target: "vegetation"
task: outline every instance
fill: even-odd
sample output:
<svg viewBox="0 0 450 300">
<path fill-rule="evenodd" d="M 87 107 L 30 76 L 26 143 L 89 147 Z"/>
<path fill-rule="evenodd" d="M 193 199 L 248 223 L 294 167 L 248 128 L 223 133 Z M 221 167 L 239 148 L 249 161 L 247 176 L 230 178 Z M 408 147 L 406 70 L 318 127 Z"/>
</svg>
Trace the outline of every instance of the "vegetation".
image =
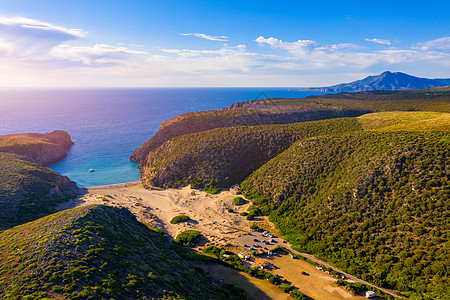
<svg viewBox="0 0 450 300">
<path fill-rule="evenodd" d="M 220 192 L 221 190 L 221 188 L 220 187 L 215 185 L 216 184 L 212 183 L 216 181 L 211 181 L 210 183 L 206 184 L 203 190 L 205 192 L 209 194 L 216 194 Z"/>
<path fill-rule="evenodd" d="M 202 234 L 198 231 L 192 230 L 186 230 L 178 234 L 174 241 L 179 244 L 189 247 L 195 246 L 201 239 L 202 238 Z"/>
<path fill-rule="evenodd" d="M 24 134 L 0 136 L 0 230 L 31 221 L 48 214 L 54 213 L 56 205 L 74 196 L 76 187 L 68 178 L 40 165 L 56 160 L 65 156 L 65 149 L 73 145 L 67 132 L 55 131 L 49 134 Z"/>
<path fill-rule="evenodd" d="M 46 215 L 56 212 L 55 207 L 58 204 L 74 196 L 75 189 L 75 185 L 71 184 L 67 178 L 54 171 L 39 165 L 29 162 L 22 156 L 0 152 L 0 230 L 5 229 L 34 220 Z"/>
<path fill-rule="evenodd" d="M 235 197 L 233 200 L 233 204 L 239 206 L 244 204 L 247 202 L 241 197 Z"/>
<path fill-rule="evenodd" d="M 314 136 L 329 135 L 363 130 L 355 118 L 342 118 L 340 119 L 309 122 L 283 125 L 266 125 L 251 127 L 240 127 L 220 128 L 207 131 L 179 136 L 151 152 L 140 167 L 144 183 L 151 186 L 174 187 L 191 183 L 198 187 L 204 185 L 206 191 L 211 193 L 220 191 L 219 186 L 230 185 L 240 182 L 266 162 L 286 149 L 296 141 Z"/>
<path fill-rule="evenodd" d="M 175 299 L 187 298 L 204 299 L 212 298 L 223 299 L 233 299 L 229 292 L 223 289 L 214 287 L 212 283 L 202 272 L 190 267 L 188 262 L 178 255 L 178 249 L 161 235 L 149 229 L 135 218 L 128 210 L 102 206 L 88 206 L 65 211 L 42 218 L 33 222 L 18 226 L 0 233 L 0 252 L 3 258 L 0 262 L 0 299 L 29 299 L 52 298 L 79 299 Z"/>
<path fill-rule="evenodd" d="M 312 253 L 361 278 L 385 287 L 395 288 L 410 294 L 423 294 L 437 299 L 448 297 L 450 254 L 447 244 L 449 233 L 449 211 L 450 178 L 449 174 L 450 140 L 445 132 L 367 132 L 348 135 L 314 138 L 299 142 L 263 166 L 241 184 L 244 193 L 275 223 L 287 240 L 299 250 Z"/>
<path fill-rule="evenodd" d="M 383 112 L 356 117 L 292 124 L 221 128 L 177 137 L 149 154 L 142 172 L 151 184 L 157 183 L 165 186 L 186 184 L 192 181 L 199 185 L 206 184 L 218 186 L 241 182 L 242 192 L 255 204 L 249 207 L 246 217 L 250 220 L 261 214 L 268 215 L 288 241 L 299 250 L 311 253 L 358 277 L 384 287 L 395 288 L 412 297 L 444 298 L 448 296 L 450 253 L 446 244 L 450 233 L 448 219 L 450 186 L 448 165 L 450 144 L 448 113 L 415 111 L 411 112 Z M 355 101 L 368 107 L 404 105 L 402 109 L 421 109 L 427 102 L 437 110 L 448 111 L 448 94 L 426 96 L 409 92 L 380 93 L 376 92 L 318 97 L 324 101 L 335 101 L 338 96 L 346 106 Z M 257 105 L 295 105 L 296 100 L 270 99 L 258 101 Z"/>
<path fill-rule="evenodd" d="M 293 298 L 297 300 L 307 300 L 308 298 L 307 296 L 298 290 L 296 289 L 294 289 L 289 292 L 289 293 L 291 296 Z"/>
<path fill-rule="evenodd" d="M 173 217 L 171 221 L 169 222 L 172 224 L 177 224 L 182 222 L 186 222 L 192 219 L 189 216 L 185 215 L 179 215 L 174 217 Z"/>
<path fill-rule="evenodd" d="M 450 132 L 450 113 L 426 112 L 383 112 L 381 113 L 366 114 L 357 118 L 365 130 L 371 130 L 388 132 L 389 131 L 439 131 Z"/>
<path fill-rule="evenodd" d="M 227 110 L 193 112 L 180 115 L 163 123 L 159 131 L 149 140 L 136 150 L 130 158 L 134 161 L 143 162 L 150 153 L 168 141 L 178 136 L 220 128 L 243 126 L 254 126 L 268 124 L 284 124 L 347 117 L 356 117 L 368 113 L 390 111 L 419 111 L 450 112 L 450 90 L 446 88 L 434 88 L 430 89 L 395 91 L 374 91 L 358 93 L 343 93 L 309 97 L 298 99 L 292 99 L 272 98 L 232 104 Z"/>
</svg>

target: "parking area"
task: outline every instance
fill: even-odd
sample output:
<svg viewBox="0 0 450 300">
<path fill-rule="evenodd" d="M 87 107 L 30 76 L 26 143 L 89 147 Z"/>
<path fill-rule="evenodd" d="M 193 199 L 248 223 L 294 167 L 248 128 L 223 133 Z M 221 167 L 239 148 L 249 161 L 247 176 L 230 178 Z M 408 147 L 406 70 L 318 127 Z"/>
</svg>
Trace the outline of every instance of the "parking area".
<svg viewBox="0 0 450 300">
<path fill-rule="evenodd" d="M 233 240 L 236 243 L 250 251 L 258 251 L 261 249 L 264 251 L 270 250 L 278 246 L 286 246 L 287 244 L 283 239 L 279 237 L 274 235 L 270 236 L 264 232 L 254 231 L 245 235 L 244 235 Z"/>
</svg>

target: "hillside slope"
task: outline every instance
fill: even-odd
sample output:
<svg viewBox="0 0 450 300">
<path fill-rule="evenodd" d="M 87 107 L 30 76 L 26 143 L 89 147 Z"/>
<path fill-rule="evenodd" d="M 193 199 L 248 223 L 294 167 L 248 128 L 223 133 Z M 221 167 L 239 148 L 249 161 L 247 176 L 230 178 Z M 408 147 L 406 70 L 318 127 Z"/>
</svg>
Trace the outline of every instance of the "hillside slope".
<svg viewBox="0 0 450 300">
<path fill-rule="evenodd" d="M 160 234 L 153 231 L 137 221 L 135 217 L 127 210 L 105 206 L 88 206 L 60 212 L 5 231 L 0 234 L 0 299 L 40 299 L 45 297 L 55 299 L 226 299 L 231 298 L 227 292 L 219 288 L 202 273 L 191 267 L 189 263 L 180 257 L 175 247 Z"/>
<path fill-rule="evenodd" d="M 141 163 L 150 152 L 176 136 L 219 128 L 241 126 L 252 126 L 268 124 L 285 124 L 343 117 L 356 117 L 368 113 L 387 111 L 423 111 L 450 112 L 450 89 L 438 89 L 430 89 L 407 91 L 376 91 L 361 93 L 344 93 L 309 97 L 298 99 L 288 99 L 274 98 L 234 103 L 227 108 L 215 111 L 194 112 L 180 115 L 164 122 L 155 135 L 134 151 L 130 159 Z"/>
<path fill-rule="evenodd" d="M 448 237 L 450 233 L 449 197 L 450 193 L 450 139 L 447 132 L 362 132 L 337 136 L 313 138 L 298 142 L 256 171 L 242 183 L 243 193 L 266 213 L 285 237 L 299 250 L 311 253 L 334 264 L 352 274 L 381 286 L 395 288 L 410 294 L 425 294 L 432 298 L 445 299 L 450 296 L 448 289 L 450 281 Z"/>
<path fill-rule="evenodd" d="M 288 107 L 277 109 L 270 107 L 264 107 L 258 106 L 258 110 L 246 109 L 234 109 L 186 113 L 173 118 L 162 123 L 157 133 L 150 139 L 134 151 L 130 159 L 137 162 L 142 162 L 147 156 L 152 151 L 166 142 L 175 137 L 187 134 L 205 131 L 217 128 L 222 128 L 242 126 L 254 126 L 268 124 L 285 124 L 317 120 L 344 117 L 358 116 L 364 113 L 362 111 L 344 110 L 335 107 L 320 105 L 316 103 L 306 103 L 302 107 L 298 107 L 293 110 Z"/>
<path fill-rule="evenodd" d="M 401 72 L 394 72 L 386 71 L 379 75 L 371 76 L 353 82 L 340 84 L 328 87 L 313 88 L 301 89 L 308 91 L 338 92 L 355 92 L 377 90 L 393 90 L 416 89 L 430 88 L 450 85 L 450 78 L 442 79 L 432 79 L 415 77 Z"/>
<path fill-rule="evenodd" d="M 49 134 L 21 134 L 0 136 L 0 230 L 31 221 L 54 212 L 57 204 L 75 195 L 77 190 L 77 186 L 66 177 L 41 165 L 53 162 L 66 156 L 66 150 L 73 144 L 67 132 L 61 131 L 54 131 Z"/>
<path fill-rule="evenodd" d="M 172 139 L 150 153 L 140 165 L 141 177 L 145 185 L 150 186 L 176 187 L 191 183 L 202 186 L 210 183 L 214 185 L 228 185 L 239 183 L 269 160 L 285 150 L 296 141 L 302 139 L 313 136 L 333 134 L 363 130 L 355 118 L 341 118 L 330 120 L 318 121 L 281 125 L 246 126 L 221 128 L 180 136 Z"/>
</svg>

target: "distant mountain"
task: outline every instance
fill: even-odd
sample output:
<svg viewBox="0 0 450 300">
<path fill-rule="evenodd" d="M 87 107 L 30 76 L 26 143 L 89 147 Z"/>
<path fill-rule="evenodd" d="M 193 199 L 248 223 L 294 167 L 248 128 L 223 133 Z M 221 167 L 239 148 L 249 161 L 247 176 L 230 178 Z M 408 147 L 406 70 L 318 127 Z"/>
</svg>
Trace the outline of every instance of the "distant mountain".
<svg viewBox="0 0 450 300">
<path fill-rule="evenodd" d="M 311 91 L 334 92 L 356 92 L 376 90 L 394 90 L 419 89 L 437 87 L 450 85 L 450 78 L 444 79 L 435 79 L 421 78 L 398 72 L 391 72 L 387 71 L 377 76 L 369 76 L 361 80 L 358 80 L 353 82 L 340 84 L 328 87 L 321 87 L 300 89 L 300 91 Z"/>
</svg>

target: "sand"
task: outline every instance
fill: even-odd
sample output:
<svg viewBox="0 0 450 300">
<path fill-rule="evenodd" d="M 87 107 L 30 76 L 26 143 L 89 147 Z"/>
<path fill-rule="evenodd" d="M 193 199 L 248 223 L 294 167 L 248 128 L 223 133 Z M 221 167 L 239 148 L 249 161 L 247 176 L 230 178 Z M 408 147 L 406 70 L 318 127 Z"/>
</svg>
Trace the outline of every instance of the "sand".
<svg viewBox="0 0 450 300">
<path fill-rule="evenodd" d="M 152 227 L 158 227 L 173 237 L 182 231 L 188 229 L 201 231 L 206 238 L 203 244 L 209 242 L 221 244 L 225 244 L 238 237 L 248 234 L 251 223 L 238 214 L 247 209 L 250 203 L 239 206 L 233 205 L 232 200 L 238 192 L 232 189 L 213 195 L 187 187 L 176 189 L 157 189 L 149 190 L 144 188 L 140 182 L 132 182 L 132 183 L 86 188 L 86 193 L 59 206 L 57 210 L 63 210 L 80 206 L 95 204 L 101 204 L 119 207 L 126 207 L 137 217 L 139 221 Z M 176 224 L 170 224 L 170 220 L 177 215 L 188 215 L 192 221 Z M 234 212 L 227 212 L 230 207 Z M 267 223 L 264 219 L 260 218 L 262 222 Z"/>
</svg>

